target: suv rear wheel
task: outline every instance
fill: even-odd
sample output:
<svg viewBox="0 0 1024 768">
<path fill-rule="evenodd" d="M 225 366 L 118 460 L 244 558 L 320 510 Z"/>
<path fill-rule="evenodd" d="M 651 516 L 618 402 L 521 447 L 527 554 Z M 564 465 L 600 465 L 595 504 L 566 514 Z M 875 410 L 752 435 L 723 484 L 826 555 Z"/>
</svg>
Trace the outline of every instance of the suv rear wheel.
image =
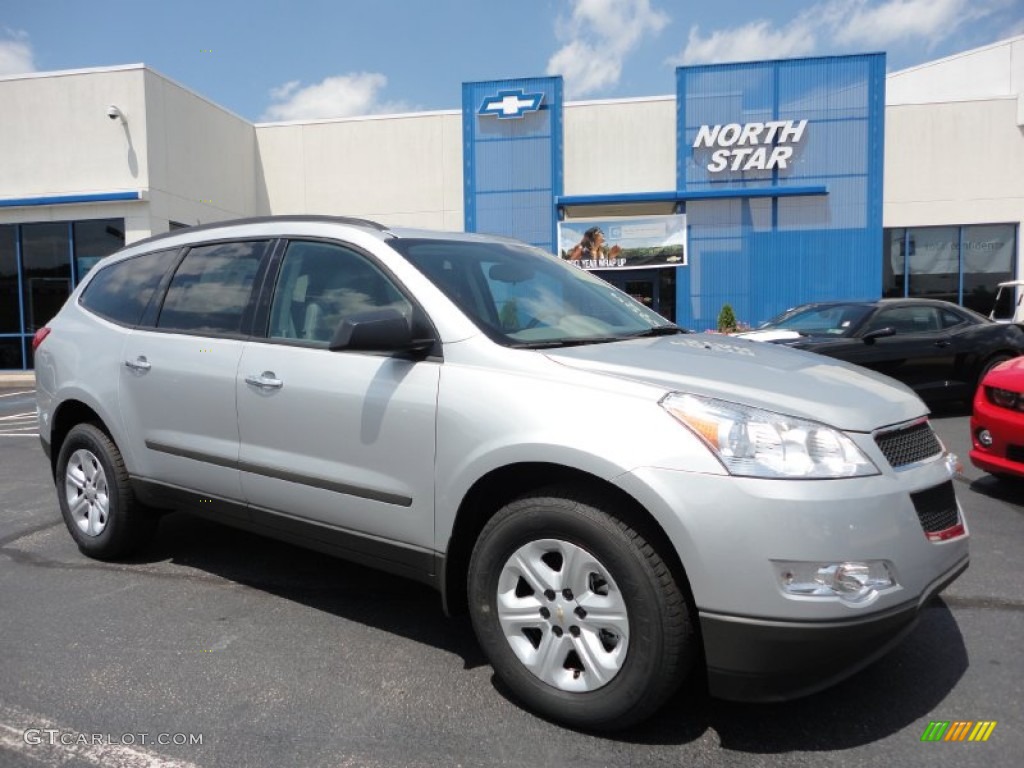
<svg viewBox="0 0 1024 768">
<path fill-rule="evenodd" d="M 573 488 L 552 488 L 509 503 L 490 520 L 481 533 L 470 560 L 468 588 L 471 616 L 478 640 L 499 676 L 526 705 L 547 718 L 580 728 L 622 728 L 644 719 L 661 705 L 680 684 L 694 656 L 696 643 L 686 602 L 673 574 L 651 544 L 625 521 L 629 517 L 606 501 L 597 501 Z"/>
<path fill-rule="evenodd" d="M 137 502 L 131 489 L 121 453 L 110 437 L 93 424 L 83 423 L 75 426 L 68 433 L 58 454 L 56 477 L 59 503 L 65 523 L 79 548 L 85 554 L 96 559 L 113 559 L 125 556 L 138 548 L 150 538 L 158 522 L 158 517 Z"/>
</svg>

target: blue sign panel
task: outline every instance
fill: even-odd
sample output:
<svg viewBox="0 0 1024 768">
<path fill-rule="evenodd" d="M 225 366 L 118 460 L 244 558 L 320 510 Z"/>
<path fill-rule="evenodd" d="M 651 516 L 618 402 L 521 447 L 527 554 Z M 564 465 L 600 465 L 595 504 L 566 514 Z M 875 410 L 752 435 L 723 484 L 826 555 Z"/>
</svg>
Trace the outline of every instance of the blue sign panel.
<svg viewBox="0 0 1024 768">
<path fill-rule="evenodd" d="M 555 197 L 562 194 L 562 78 L 547 77 L 463 83 L 463 129 L 465 230 L 514 237 L 554 252 L 557 246 L 557 222 L 553 202 Z"/>
<path fill-rule="evenodd" d="M 701 199 L 687 202 L 689 267 L 678 272 L 677 321 L 698 329 L 714 328 L 722 304 L 730 302 L 739 320 L 755 325 L 796 304 L 816 300 L 877 298 L 881 293 L 885 54 L 858 55 L 677 68 L 677 191 Z M 789 194 L 810 187 L 824 187 L 823 195 Z"/>
</svg>

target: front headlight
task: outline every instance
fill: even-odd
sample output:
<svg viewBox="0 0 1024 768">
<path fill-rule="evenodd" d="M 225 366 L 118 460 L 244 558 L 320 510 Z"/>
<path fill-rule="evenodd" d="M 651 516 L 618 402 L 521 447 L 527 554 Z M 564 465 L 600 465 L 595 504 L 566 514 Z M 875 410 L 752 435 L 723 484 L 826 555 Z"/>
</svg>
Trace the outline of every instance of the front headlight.
<svg viewBox="0 0 1024 768">
<path fill-rule="evenodd" d="M 837 478 L 880 474 L 879 470 L 844 433 L 820 423 L 721 400 L 691 394 L 671 393 L 661 400 L 662 407 L 706 442 L 732 475 L 768 478 Z"/>
</svg>

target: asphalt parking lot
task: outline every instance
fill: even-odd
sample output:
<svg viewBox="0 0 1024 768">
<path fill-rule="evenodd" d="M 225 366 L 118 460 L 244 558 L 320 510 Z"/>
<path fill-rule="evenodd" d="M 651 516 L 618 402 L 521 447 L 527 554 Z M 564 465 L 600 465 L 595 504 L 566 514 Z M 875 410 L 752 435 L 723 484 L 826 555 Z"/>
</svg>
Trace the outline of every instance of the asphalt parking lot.
<svg viewBox="0 0 1024 768">
<path fill-rule="evenodd" d="M 924 611 L 920 624 L 900 647 L 877 663 L 831 690 L 798 701 L 771 705 L 740 705 L 712 700 L 697 686 L 682 692 L 653 720 L 634 730 L 603 737 L 569 731 L 532 716 L 515 705 L 484 661 L 465 618 L 445 619 L 438 596 L 426 587 L 180 514 L 164 518 L 157 543 L 131 562 L 101 563 L 82 557 L 63 527 L 48 467 L 34 432 L 34 401 L 29 385 L 0 385 L 0 766 L 403 766 L 548 765 L 990 766 L 1017 764 L 1024 747 L 1024 588 L 1024 484 L 996 482 L 967 464 L 957 488 L 972 532 L 972 566 Z M 997 721 L 988 742 L 922 743 L 921 736 L 931 721 Z M 946 409 L 933 419 L 941 438 L 966 461 L 969 430 L 964 412 Z"/>
</svg>

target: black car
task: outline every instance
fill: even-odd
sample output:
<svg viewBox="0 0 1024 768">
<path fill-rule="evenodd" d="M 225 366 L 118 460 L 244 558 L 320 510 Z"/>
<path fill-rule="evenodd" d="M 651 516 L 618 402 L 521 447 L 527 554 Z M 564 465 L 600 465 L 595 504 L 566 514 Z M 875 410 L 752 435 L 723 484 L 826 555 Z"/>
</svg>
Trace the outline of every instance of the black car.
<svg viewBox="0 0 1024 768">
<path fill-rule="evenodd" d="M 978 383 L 990 368 L 1008 359 L 1024 354 L 1024 331 L 1020 326 L 995 322 L 968 309 L 944 301 L 923 299 L 885 299 L 876 301 L 827 302 L 804 304 L 788 310 L 751 332 L 740 335 L 747 338 L 783 344 L 859 364 L 895 378 L 909 385 L 924 399 L 931 401 L 971 398 Z"/>
</svg>

